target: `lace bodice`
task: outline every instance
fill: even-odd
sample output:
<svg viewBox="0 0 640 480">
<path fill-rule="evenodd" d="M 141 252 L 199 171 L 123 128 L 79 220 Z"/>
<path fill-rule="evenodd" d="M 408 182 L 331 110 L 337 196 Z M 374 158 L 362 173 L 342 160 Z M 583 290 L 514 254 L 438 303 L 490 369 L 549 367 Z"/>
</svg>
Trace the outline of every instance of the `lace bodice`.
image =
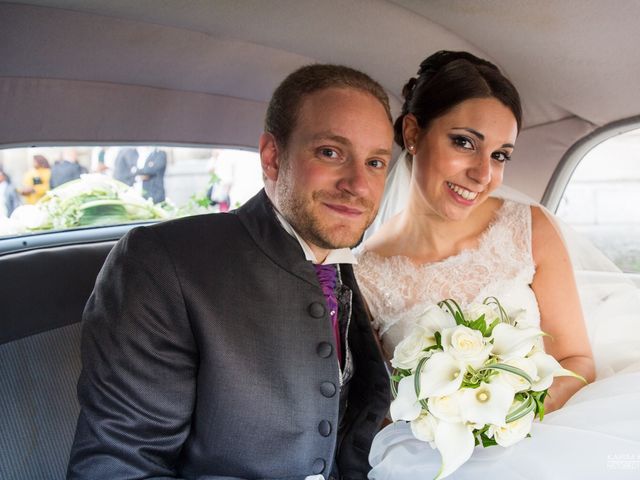
<svg viewBox="0 0 640 480">
<path fill-rule="evenodd" d="M 458 254 L 438 262 L 417 265 L 405 256 L 383 257 L 373 252 L 365 251 L 359 254 L 356 272 L 358 282 L 372 312 L 374 324 L 382 338 L 386 353 L 391 353 L 396 344 L 409 333 L 413 319 L 428 307 L 444 299 L 451 298 L 463 304 L 479 302 L 488 296 L 496 296 L 508 311 L 526 309 L 525 322 L 539 326 L 539 312 L 534 294 L 530 287 L 535 270 L 531 248 L 531 206 L 506 200 L 498 210 L 492 222 L 482 235 L 476 248 L 464 250 Z"/>
</svg>

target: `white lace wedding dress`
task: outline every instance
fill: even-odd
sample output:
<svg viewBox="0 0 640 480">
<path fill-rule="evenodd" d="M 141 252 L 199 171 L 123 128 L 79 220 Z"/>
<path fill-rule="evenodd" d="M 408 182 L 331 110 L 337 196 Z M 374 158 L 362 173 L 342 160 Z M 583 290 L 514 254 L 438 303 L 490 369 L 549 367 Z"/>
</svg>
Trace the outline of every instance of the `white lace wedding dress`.
<svg viewBox="0 0 640 480">
<path fill-rule="evenodd" d="M 624 365 L 609 361 L 606 356 L 615 356 L 616 341 L 624 341 L 625 332 L 610 333 L 626 326 L 623 321 L 607 325 L 607 319 L 588 317 L 590 338 L 594 347 L 596 362 L 602 359 L 598 381 L 582 389 L 561 409 L 547 415 L 542 423 L 536 421 L 530 437 L 509 448 L 495 447 L 484 449 L 477 447 L 471 459 L 448 478 L 457 479 L 592 479 L 640 479 L 640 362 Z M 449 298 L 466 303 L 482 301 L 487 296 L 496 296 L 508 311 L 526 309 L 526 323 L 539 325 L 540 318 L 535 295 L 530 287 L 535 271 L 531 250 L 531 206 L 505 199 L 492 223 L 482 236 L 477 247 L 435 263 L 416 265 L 408 258 L 400 256 L 385 258 L 368 251 L 360 252 L 356 272 L 360 287 L 369 305 L 386 353 L 391 358 L 395 345 L 410 332 L 413 318 L 438 301 Z M 440 455 L 426 443 L 415 439 L 407 423 L 399 422 L 383 429 L 375 438 L 370 455 L 372 470 L 368 478 L 378 480 L 406 480 L 434 478 L 440 467 Z M 597 304 L 585 302 L 591 312 L 597 311 Z M 603 298 L 613 298 L 609 291 Z M 637 316 L 634 325 L 640 329 Z M 600 345 L 597 336 L 605 339 Z"/>
</svg>

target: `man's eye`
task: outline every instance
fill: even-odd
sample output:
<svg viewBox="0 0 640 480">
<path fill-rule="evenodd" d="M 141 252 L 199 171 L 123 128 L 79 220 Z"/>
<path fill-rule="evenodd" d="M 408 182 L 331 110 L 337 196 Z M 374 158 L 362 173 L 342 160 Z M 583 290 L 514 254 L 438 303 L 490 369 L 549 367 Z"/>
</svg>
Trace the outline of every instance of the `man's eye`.
<svg viewBox="0 0 640 480">
<path fill-rule="evenodd" d="M 323 156 L 329 158 L 334 159 L 338 158 L 338 154 L 334 149 L 328 148 L 321 148 L 319 152 Z"/>
<path fill-rule="evenodd" d="M 456 135 L 451 137 L 452 142 L 455 146 L 460 147 L 466 149 L 473 149 L 474 147 L 472 140 L 467 137 L 459 135 Z"/>
<path fill-rule="evenodd" d="M 386 167 L 386 163 L 383 161 L 379 159 L 373 159 L 368 162 L 368 164 L 376 169 L 383 169 Z"/>
<path fill-rule="evenodd" d="M 494 152 L 492 156 L 494 159 L 502 163 L 506 161 L 507 161 L 511 160 L 511 156 L 505 152 Z"/>
</svg>

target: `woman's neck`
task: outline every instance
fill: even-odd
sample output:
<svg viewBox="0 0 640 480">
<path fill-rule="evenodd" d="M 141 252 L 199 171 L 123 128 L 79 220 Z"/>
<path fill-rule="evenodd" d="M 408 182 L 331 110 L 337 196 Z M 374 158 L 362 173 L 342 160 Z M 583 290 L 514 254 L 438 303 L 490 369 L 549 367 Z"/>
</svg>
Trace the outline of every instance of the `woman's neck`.
<svg viewBox="0 0 640 480">
<path fill-rule="evenodd" d="M 457 254 L 466 249 L 477 247 L 481 235 L 488 227 L 495 216 L 495 212 L 502 204 L 501 200 L 490 198 L 477 207 L 464 219 L 455 221 L 441 216 L 422 202 L 411 197 L 406 209 L 395 217 L 367 242 L 366 249 L 371 250 L 385 257 L 398 255 L 407 257 L 417 264 L 436 262 Z"/>
</svg>

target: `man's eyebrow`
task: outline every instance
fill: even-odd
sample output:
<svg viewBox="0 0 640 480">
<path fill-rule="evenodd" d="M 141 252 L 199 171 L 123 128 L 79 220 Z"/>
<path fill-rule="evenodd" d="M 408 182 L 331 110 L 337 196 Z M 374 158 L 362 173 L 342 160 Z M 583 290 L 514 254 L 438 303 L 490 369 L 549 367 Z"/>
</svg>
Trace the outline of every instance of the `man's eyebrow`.
<svg viewBox="0 0 640 480">
<path fill-rule="evenodd" d="M 352 146 L 352 142 L 346 137 L 329 132 L 319 132 L 311 137 L 311 141 L 317 141 L 328 140 L 336 142 L 346 146 Z M 384 148 L 380 148 L 375 150 L 370 154 L 380 156 L 392 156 L 392 151 Z"/>
<path fill-rule="evenodd" d="M 483 141 L 485 140 L 485 136 L 481 133 L 474 129 L 465 127 L 453 127 L 453 129 L 464 130 L 470 133 L 471 133 Z M 514 144 L 510 143 L 506 143 L 501 146 L 504 148 L 515 148 Z"/>
<path fill-rule="evenodd" d="M 329 140 L 346 145 L 350 145 L 353 143 L 349 139 L 343 136 L 334 133 L 329 131 L 325 131 L 323 132 L 319 132 L 313 135 L 311 138 L 312 141 Z"/>
<path fill-rule="evenodd" d="M 382 148 L 381 148 L 373 151 L 372 154 L 376 156 L 391 156 L 392 154 L 391 150 Z"/>
</svg>

